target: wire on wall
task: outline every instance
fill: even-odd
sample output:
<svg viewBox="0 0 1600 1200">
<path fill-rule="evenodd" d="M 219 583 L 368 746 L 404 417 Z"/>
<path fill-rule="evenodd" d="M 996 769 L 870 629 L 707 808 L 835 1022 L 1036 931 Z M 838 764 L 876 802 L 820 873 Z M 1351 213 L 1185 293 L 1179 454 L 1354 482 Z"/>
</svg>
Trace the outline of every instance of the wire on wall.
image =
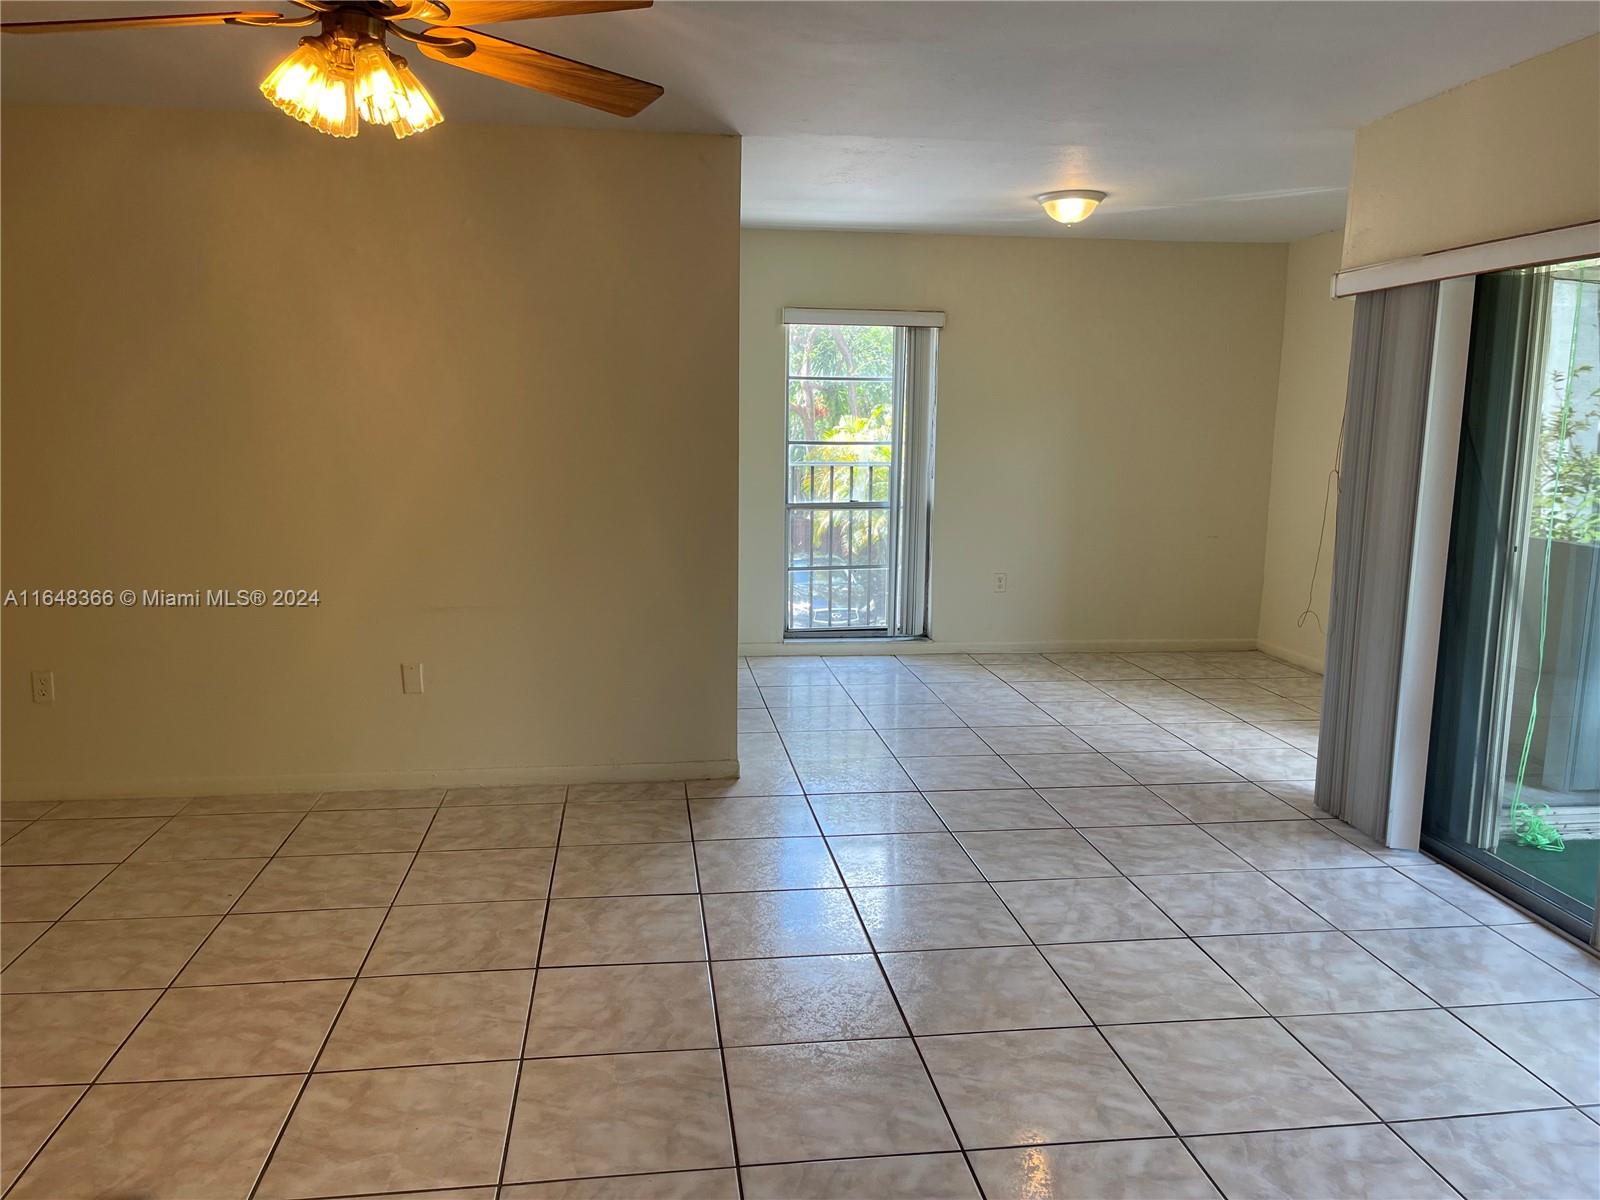
<svg viewBox="0 0 1600 1200">
<path fill-rule="evenodd" d="M 1306 606 L 1297 617 L 1296 628 L 1303 628 L 1308 618 L 1315 621 L 1320 632 L 1326 637 L 1326 630 L 1322 620 L 1315 610 L 1314 600 L 1316 580 L 1318 576 L 1325 543 L 1330 503 L 1338 493 L 1345 427 L 1342 417 L 1332 465 L 1327 475 L 1318 544 L 1308 587 Z"/>
</svg>

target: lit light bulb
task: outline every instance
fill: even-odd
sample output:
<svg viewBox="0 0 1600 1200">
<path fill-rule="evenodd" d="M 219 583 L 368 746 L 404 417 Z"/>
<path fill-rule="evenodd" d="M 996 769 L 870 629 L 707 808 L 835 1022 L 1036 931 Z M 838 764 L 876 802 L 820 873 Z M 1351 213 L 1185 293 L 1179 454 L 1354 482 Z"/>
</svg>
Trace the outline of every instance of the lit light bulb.
<svg viewBox="0 0 1600 1200">
<path fill-rule="evenodd" d="M 318 131 L 337 137 L 356 137 L 359 132 L 359 121 L 355 90 L 355 73 L 350 46 L 336 42 L 331 53 L 314 115 L 310 123 Z"/>
<path fill-rule="evenodd" d="M 354 56 L 355 86 L 356 101 L 362 118 L 375 125 L 389 125 L 401 116 L 405 105 L 405 86 L 384 46 L 379 41 L 364 41 L 357 49 Z"/>
<path fill-rule="evenodd" d="M 295 50 L 277 64 L 260 85 L 263 95 L 280 110 L 300 121 L 307 121 L 316 107 L 328 61 L 326 51 L 320 40 L 313 38 L 301 39 Z"/>
<path fill-rule="evenodd" d="M 396 56 L 391 61 L 401 85 L 401 101 L 399 113 L 390 125 L 396 137 L 400 139 L 428 130 L 442 122 L 443 117 L 428 91 L 412 71 L 404 58 Z"/>
<path fill-rule="evenodd" d="M 1075 189 L 1047 192 L 1035 198 L 1052 219 L 1060 223 L 1071 225 L 1082 221 L 1092 214 L 1106 196 L 1106 192 L 1091 190 Z"/>
</svg>

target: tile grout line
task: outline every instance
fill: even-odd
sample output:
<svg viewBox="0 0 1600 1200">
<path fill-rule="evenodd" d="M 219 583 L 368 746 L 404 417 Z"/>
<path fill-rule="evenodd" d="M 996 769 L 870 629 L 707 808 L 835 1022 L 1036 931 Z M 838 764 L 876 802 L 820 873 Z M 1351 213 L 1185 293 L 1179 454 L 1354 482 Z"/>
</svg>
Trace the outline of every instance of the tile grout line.
<svg viewBox="0 0 1600 1200">
<path fill-rule="evenodd" d="M 1536 921 L 1531 920 L 1522 922 L 1508 922 L 1501 924 L 1480 923 L 1479 927 L 1491 930 L 1501 938 L 1534 957 L 1551 969 L 1564 976 L 1576 985 L 1596 994 L 1600 995 L 1595 988 L 1585 983 L 1568 972 L 1559 965 L 1547 959 L 1517 942 L 1504 933 L 1502 929 L 1524 925 L 1531 925 L 1549 931 L 1547 927 Z M 1582 947 L 1573 942 L 1574 947 L 1582 951 Z M 1460 1005 L 1459 1007 L 1479 1007 L 1474 1005 Z M 1597 965 L 1600 965 L 1600 959 L 1597 959 Z M 1418 884 L 1425 887 L 1425 884 Z"/>
<path fill-rule="evenodd" d="M 855 894 L 849 887 L 847 877 L 839 864 L 831 844 L 824 835 L 823 843 L 835 872 L 838 876 L 872 958 L 882 985 L 895 1007 L 903 1028 L 941 1110 L 951 1135 L 966 1167 L 980 1200 L 987 1195 L 965 1142 L 955 1124 L 948 1105 L 928 1064 L 900 998 L 884 966 L 880 949 L 862 917 Z M 802 784 L 802 794 L 820 833 L 822 827 L 811 801 L 810 793 L 805 792 Z"/>
<path fill-rule="evenodd" d="M 571 790 L 570 785 L 564 788 L 561 812 L 558 817 L 558 827 L 555 835 L 556 845 L 552 851 L 547 892 L 541 918 L 539 937 L 531 973 L 529 999 L 521 1038 L 517 1046 L 517 1060 L 508 1107 L 501 1154 L 494 1189 L 497 1198 L 505 1186 L 505 1179 L 516 1121 L 516 1113 L 540 975 L 557 868 L 560 855 L 561 839 Z"/>
<path fill-rule="evenodd" d="M 689 825 L 691 854 L 696 884 L 696 895 L 700 916 L 701 938 L 706 954 L 706 972 L 712 1007 L 712 1014 L 723 1083 L 736 1196 L 743 1200 L 744 1186 L 741 1159 L 726 1052 L 727 1048 L 722 1028 L 720 1004 L 717 996 L 716 973 L 710 952 L 709 926 L 706 918 L 703 887 L 701 879 L 694 825 L 692 805 L 685 795 L 685 818 Z"/>
<path fill-rule="evenodd" d="M 392 897 L 375 929 L 360 963 L 357 967 L 348 987 L 301 1080 L 301 1085 L 278 1127 L 272 1142 L 246 1195 L 246 1200 L 254 1200 L 267 1176 L 271 1164 L 293 1120 L 314 1076 L 316 1069 L 334 1033 L 389 918 L 421 851 L 421 847 L 443 807 L 446 791 L 442 789 L 438 804 L 433 810 Z M 325 810 L 330 811 L 367 811 L 363 810 Z M 380 811 L 415 811 L 409 810 L 379 810 Z"/>
</svg>

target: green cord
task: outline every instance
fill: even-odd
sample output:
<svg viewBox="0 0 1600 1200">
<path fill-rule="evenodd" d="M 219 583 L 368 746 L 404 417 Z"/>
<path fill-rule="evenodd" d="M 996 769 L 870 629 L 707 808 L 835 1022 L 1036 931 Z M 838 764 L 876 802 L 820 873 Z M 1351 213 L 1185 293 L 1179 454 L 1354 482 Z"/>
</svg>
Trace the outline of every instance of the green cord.
<svg viewBox="0 0 1600 1200">
<path fill-rule="evenodd" d="M 1539 710 L 1539 694 L 1544 672 L 1548 626 L 1548 611 L 1554 524 L 1554 510 L 1547 519 L 1542 569 L 1537 665 L 1527 726 L 1523 740 L 1510 810 L 1513 831 L 1519 844 L 1550 852 L 1562 852 L 1566 849 L 1561 833 L 1553 821 L 1554 814 L 1548 803 L 1531 806 L 1522 799 L 1527 768 Z M 1555 470 L 1557 479 L 1564 464 L 1580 321 L 1581 301 L 1575 299 L 1569 347 L 1569 359 L 1558 422 Z"/>
</svg>

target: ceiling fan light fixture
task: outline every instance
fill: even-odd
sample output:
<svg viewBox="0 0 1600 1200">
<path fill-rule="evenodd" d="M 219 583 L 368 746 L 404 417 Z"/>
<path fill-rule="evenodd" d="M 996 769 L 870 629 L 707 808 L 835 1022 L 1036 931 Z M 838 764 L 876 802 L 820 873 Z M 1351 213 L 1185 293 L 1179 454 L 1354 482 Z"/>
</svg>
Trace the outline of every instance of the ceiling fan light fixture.
<svg viewBox="0 0 1600 1200">
<path fill-rule="evenodd" d="M 1108 194 L 1102 191 L 1083 189 L 1054 190 L 1039 195 L 1035 198 L 1050 218 L 1062 224 L 1071 225 L 1081 222 L 1091 215 Z"/>
<path fill-rule="evenodd" d="M 291 0 L 307 12 L 219 11 L 35 21 L 0 20 L 0 35 L 27 35 L 218 26 L 275 30 L 321 25 L 321 33 L 304 38 L 259 84 L 264 97 L 279 110 L 322 133 L 340 137 L 357 137 L 362 120 L 390 128 L 401 139 L 441 124 L 443 117 L 436 103 L 403 58 L 388 52 L 388 35 L 416 44 L 425 57 L 472 73 L 624 118 L 635 116 L 664 93 L 662 86 L 467 27 L 468 23 L 529 20 L 650 8 L 651 0 L 409 0 Z M 414 20 L 437 28 L 419 32 L 405 26 Z"/>
<path fill-rule="evenodd" d="M 281 111 L 323 133 L 339 137 L 357 137 L 361 121 L 390 128 L 399 139 L 434 127 L 444 119 L 433 99 L 403 58 L 391 54 L 380 37 L 356 37 L 327 32 L 304 40 L 268 74 L 261 84 L 262 94 Z"/>
</svg>

